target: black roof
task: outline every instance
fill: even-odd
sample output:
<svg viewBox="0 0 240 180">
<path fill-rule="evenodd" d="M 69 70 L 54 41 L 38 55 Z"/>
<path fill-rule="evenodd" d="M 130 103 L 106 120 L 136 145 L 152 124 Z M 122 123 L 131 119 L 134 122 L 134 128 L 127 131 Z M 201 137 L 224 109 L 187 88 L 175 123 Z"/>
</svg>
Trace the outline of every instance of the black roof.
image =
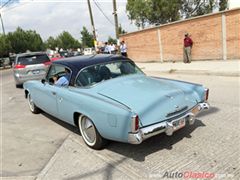
<svg viewBox="0 0 240 180">
<path fill-rule="evenodd" d="M 118 55 L 106 54 L 99 54 L 95 55 L 88 55 L 72 57 L 65 58 L 57 60 L 52 62 L 52 64 L 57 64 L 65 66 L 70 68 L 72 71 L 71 79 L 70 84 L 73 85 L 75 77 L 76 77 L 78 72 L 85 67 L 97 64 L 106 63 L 115 61 L 120 60 L 131 60 L 123 56 Z"/>
<path fill-rule="evenodd" d="M 57 60 L 52 62 L 54 64 L 60 64 L 68 67 L 73 71 L 78 71 L 85 67 L 96 64 L 98 64 L 115 61 L 118 60 L 130 60 L 127 58 L 119 55 L 103 54 L 99 54 L 95 55 L 88 55 L 72 57 L 65 58 Z"/>
</svg>

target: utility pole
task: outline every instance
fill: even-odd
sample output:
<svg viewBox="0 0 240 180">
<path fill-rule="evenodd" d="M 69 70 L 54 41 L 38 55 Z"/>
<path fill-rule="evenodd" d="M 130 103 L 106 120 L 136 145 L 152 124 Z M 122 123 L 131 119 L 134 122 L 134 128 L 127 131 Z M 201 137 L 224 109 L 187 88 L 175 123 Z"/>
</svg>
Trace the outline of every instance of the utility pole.
<svg viewBox="0 0 240 180">
<path fill-rule="evenodd" d="M 119 38 L 119 31 L 118 28 L 119 30 L 118 26 L 118 22 L 117 11 L 116 4 L 116 0 L 113 0 L 113 11 L 114 9 L 113 13 L 115 22 L 115 30 L 117 41 Z"/>
<path fill-rule="evenodd" d="M 5 37 L 5 31 L 2 17 L 1 13 L 0 12 L 0 16 L 2 27 L 3 34 Z"/>
<path fill-rule="evenodd" d="M 90 0 L 86 0 L 88 1 L 88 6 L 90 15 L 91 23 L 93 32 L 94 44 L 96 50 L 96 41 L 97 39 L 96 32 L 94 24 L 92 12 L 91 7 Z"/>
<path fill-rule="evenodd" d="M 120 54 L 120 49 L 119 34 L 118 20 L 117 11 L 116 4 L 116 0 L 113 0 L 113 12 L 115 23 L 115 30 L 117 42 L 118 51 Z"/>
</svg>

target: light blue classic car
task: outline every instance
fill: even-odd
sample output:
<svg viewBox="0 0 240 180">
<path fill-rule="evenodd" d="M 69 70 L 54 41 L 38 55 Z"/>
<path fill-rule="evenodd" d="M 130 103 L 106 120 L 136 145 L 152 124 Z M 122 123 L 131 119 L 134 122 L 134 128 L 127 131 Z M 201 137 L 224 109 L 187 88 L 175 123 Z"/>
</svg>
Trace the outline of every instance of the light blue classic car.
<svg viewBox="0 0 240 180">
<path fill-rule="evenodd" d="M 45 78 L 41 81 L 29 81 L 24 84 L 24 90 L 31 112 L 35 113 L 39 113 L 40 109 L 62 120 L 75 126 L 79 127 L 82 137 L 85 143 L 92 148 L 97 149 L 103 148 L 106 144 L 107 140 L 111 140 L 135 144 L 139 144 L 143 141 L 151 137 L 164 132 L 168 135 L 172 135 L 174 131 L 178 130 L 188 124 L 193 124 L 196 116 L 201 110 L 210 108 L 207 102 L 209 90 L 201 85 L 180 81 L 162 78 L 158 78 L 146 76 L 130 59 L 116 55 L 95 55 L 93 56 L 80 56 L 54 61 L 51 65 Z M 58 79 L 63 77 L 68 80 L 62 86 L 57 83 Z"/>
</svg>

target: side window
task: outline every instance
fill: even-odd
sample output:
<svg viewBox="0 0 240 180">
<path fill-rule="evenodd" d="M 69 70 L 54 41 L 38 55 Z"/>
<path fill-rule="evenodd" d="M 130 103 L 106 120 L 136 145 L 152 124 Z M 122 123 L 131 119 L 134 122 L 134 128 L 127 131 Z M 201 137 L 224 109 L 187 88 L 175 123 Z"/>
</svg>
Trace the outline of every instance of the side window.
<svg viewBox="0 0 240 180">
<path fill-rule="evenodd" d="M 100 67 L 96 66 L 92 66 L 82 70 L 78 76 L 76 80 L 76 86 L 90 86 L 96 83 L 101 81 L 100 74 L 99 76 L 98 69 Z"/>
<path fill-rule="evenodd" d="M 53 64 L 55 65 L 51 65 L 47 75 L 46 77 L 46 81 L 50 83 L 50 84 L 54 84 L 54 77 L 56 77 L 56 80 L 59 80 L 61 77 L 66 76 L 66 69 L 68 69 L 69 73 L 71 71 L 67 68 L 66 67 L 59 65 Z M 68 81 L 70 80 L 69 78 Z M 65 83 L 64 85 L 66 85 Z"/>
</svg>

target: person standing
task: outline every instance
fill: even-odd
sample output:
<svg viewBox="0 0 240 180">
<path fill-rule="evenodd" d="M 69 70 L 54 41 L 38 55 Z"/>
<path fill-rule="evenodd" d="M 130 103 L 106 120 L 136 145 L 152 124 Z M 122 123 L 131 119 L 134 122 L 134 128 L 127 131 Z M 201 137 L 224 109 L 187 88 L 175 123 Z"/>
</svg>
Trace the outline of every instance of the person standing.
<svg viewBox="0 0 240 180">
<path fill-rule="evenodd" d="M 105 42 L 104 50 L 104 54 L 110 54 L 111 50 L 110 52 L 110 48 L 108 42 Z"/>
<path fill-rule="evenodd" d="M 122 41 L 120 47 L 120 49 L 121 55 L 127 57 L 127 47 L 124 41 Z"/>
<path fill-rule="evenodd" d="M 184 53 L 183 51 L 184 57 L 184 63 L 191 63 L 191 51 L 193 44 L 193 42 L 191 38 L 190 38 L 188 33 L 185 34 L 184 43 Z"/>
<path fill-rule="evenodd" d="M 109 47 L 110 47 L 110 53 L 112 54 L 116 54 L 116 49 L 114 44 L 112 42 Z"/>
</svg>

